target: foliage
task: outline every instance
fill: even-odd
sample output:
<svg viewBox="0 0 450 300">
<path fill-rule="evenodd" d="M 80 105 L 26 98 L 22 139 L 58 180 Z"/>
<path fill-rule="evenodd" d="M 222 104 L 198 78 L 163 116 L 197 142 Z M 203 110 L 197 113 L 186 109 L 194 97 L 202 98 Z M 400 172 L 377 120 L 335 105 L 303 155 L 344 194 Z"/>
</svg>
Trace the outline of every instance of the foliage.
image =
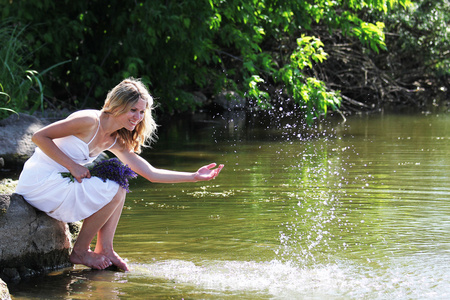
<svg viewBox="0 0 450 300">
<path fill-rule="evenodd" d="M 432 72 L 441 76 L 450 75 L 450 31 L 448 25 L 450 22 L 450 0 L 423 0 L 409 7 L 407 13 L 396 11 L 392 14 L 384 16 L 384 20 L 393 36 L 392 43 L 398 51 L 398 55 L 405 61 L 413 62 L 423 68 L 422 72 Z"/>
<path fill-rule="evenodd" d="M 313 63 L 323 62 L 326 59 L 327 55 L 323 49 L 323 44 L 318 38 L 302 35 L 302 37 L 297 39 L 297 47 L 290 57 L 290 63 L 288 63 L 277 72 L 275 72 L 275 77 L 280 78 L 285 84 L 288 94 L 290 94 L 295 102 L 304 104 L 304 111 L 306 111 L 306 119 L 310 124 L 313 118 L 327 113 L 327 108 L 338 109 L 340 102 L 340 98 L 338 92 L 327 90 L 324 82 L 312 77 L 305 76 L 302 70 L 306 68 L 313 68 Z"/>
<path fill-rule="evenodd" d="M 274 106 L 274 96 L 267 87 L 273 84 L 285 86 L 289 98 L 301 106 L 310 120 L 313 115 L 325 114 L 328 108 L 335 109 L 339 106 L 340 99 L 339 92 L 331 90 L 314 72 L 312 66 L 319 64 L 327 58 L 325 48 L 313 31 L 314 24 L 324 24 L 330 31 L 339 30 L 351 37 L 358 39 L 363 45 L 376 52 L 386 49 L 382 23 L 371 19 L 371 11 L 387 12 L 396 5 L 409 6 L 409 0 L 361 0 L 355 1 L 333 0 L 300 1 L 278 0 L 196 0 L 170 1 L 152 0 L 126 1 L 52 1 L 48 0 L 30 1 L 2 0 L 2 17 L 16 16 L 20 24 L 30 24 L 38 34 L 26 34 L 27 45 L 38 52 L 32 63 L 35 69 L 45 69 L 60 62 L 71 60 L 70 64 L 54 69 L 41 79 L 46 87 L 46 97 L 64 100 L 77 107 L 98 107 L 102 103 L 107 91 L 125 77 L 131 76 L 143 78 L 159 101 L 161 108 L 169 112 L 194 109 L 197 105 L 191 92 L 201 91 L 210 98 L 222 90 L 234 90 L 265 107 Z"/>
<path fill-rule="evenodd" d="M 16 27 L 8 22 L 0 24 L 0 39 L 2 42 L 0 46 L 0 60 L 2 67 L 0 70 L 0 117 L 5 115 L 9 112 L 21 111 L 29 107 L 29 103 L 35 103 L 32 109 L 36 109 L 40 101 L 30 101 L 32 97 L 30 94 L 31 89 L 36 85 L 39 87 L 40 95 L 42 97 L 42 85 L 37 76 L 37 71 L 27 69 L 30 59 L 30 52 L 20 38 L 24 32 L 25 28 Z"/>
<path fill-rule="evenodd" d="M 33 59 L 34 50 L 30 49 L 26 36 L 27 32 L 27 27 L 13 24 L 11 21 L 6 21 L 0 24 L 0 39 L 2 42 L 0 46 L 0 60 L 2 67 L 0 70 L 0 118 L 5 116 L 8 112 L 27 111 L 32 114 L 39 107 L 43 112 L 44 108 L 44 87 L 40 77 L 52 69 L 67 62 L 58 63 L 39 73 L 35 70 L 29 69 Z"/>
<path fill-rule="evenodd" d="M 450 43 L 448 25 L 450 18 L 450 4 L 448 0 L 433 1 L 423 0 L 414 3 L 405 9 L 394 8 L 388 15 L 370 11 L 371 18 L 383 21 L 385 25 L 385 42 L 389 49 L 378 54 L 362 51 L 351 41 L 343 39 L 336 40 L 336 34 L 333 42 L 325 40 L 325 44 L 334 44 L 333 48 L 329 51 L 330 59 L 324 67 L 327 71 L 326 78 L 331 81 L 333 88 L 340 89 L 345 96 L 341 107 L 346 110 L 376 109 L 387 106 L 419 107 L 426 108 L 429 104 L 438 105 L 445 102 L 448 98 L 450 63 Z"/>
</svg>

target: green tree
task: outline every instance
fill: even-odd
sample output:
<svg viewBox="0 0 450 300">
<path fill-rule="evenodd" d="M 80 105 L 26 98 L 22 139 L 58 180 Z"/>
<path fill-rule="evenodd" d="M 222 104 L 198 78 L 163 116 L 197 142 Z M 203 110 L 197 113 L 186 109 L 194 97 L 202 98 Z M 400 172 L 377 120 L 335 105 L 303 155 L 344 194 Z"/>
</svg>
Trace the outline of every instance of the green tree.
<svg viewBox="0 0 450 300">
<path fill-rule="evenodd" d="M 53 105 L 73 105 L 78 108 L 99 106 L 108 90 L 126 76 L 142 77 L 166 111 L 179 111 L 195 109 L 198 105 L 191 92 L 200 91 L 210 97 L 223 90 L 237 90 L 252 103 L 267 107 L 275 105 L 276 98 L 270 86 L 281 85 L 287 98 L 305 112 L 305 117 L 309 120 L 339 106 L 341 100 L 339 91 L 330 89 L 313 68 L 328 58 L 326 49 L 319 37 L 314 35 L 314 25 L 321 24 L 331 32 L 338 30 L 355 39 L 374 52 L 386 49 L 383 30 L 385 24 L 372 17 L 371 11 L 387 12 L 398 5 L 405 7 L 409 5 L 409 0 L 363 0 L 355 1 L 333 0 L 299 1 L 277 0 L 192 0 L 90 1 L 48 0 L 30 1 L 2 0 L 2 18 L 15 16 L 17 24 L 28 24 L 32 31 L 26 35 L 27 45 L 35 51 L 32 67 L 39 71 L 70 59 L 71 63 L 52 69 L 43 79 L 47 98 L 63 100 Z"/>
<path fill-rule="evenodd" d="M 406 13 L 399 11 L 383 16 L 383 19 L 386 24 L 387 28 L 391 34 L 388 38 L 393 51 L 403 66 L 397 66 L 404 74 L 399 76 L 403 82 L 411 82 L 423 79 L 423 74 L 433 74 L 442 79 L 442 81 L 448 80 L 450 73 L 450 32 L 449 28 L 450 20 L 450 0 L 422 0 L 409 7 Z"/>
</svg>

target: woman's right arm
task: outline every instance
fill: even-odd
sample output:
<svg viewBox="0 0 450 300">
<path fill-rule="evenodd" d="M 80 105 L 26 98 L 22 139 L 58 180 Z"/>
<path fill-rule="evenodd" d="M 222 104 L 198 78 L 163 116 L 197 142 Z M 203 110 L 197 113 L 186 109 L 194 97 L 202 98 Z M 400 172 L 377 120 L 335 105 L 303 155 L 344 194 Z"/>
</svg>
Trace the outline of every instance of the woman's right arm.
<svg viewBox="0 0 450 300">
<path fill-rule="evenodd" d="M 96 119 L 88 115 L 80 114 L 51 124 L 35 132 L 32 137 L 32 141 L 47 155 L 55 161 L 68 169 L 77 181 L 80 182 L 82 178 L 89 178 L 90 174 L 87 168 L 76 163 L 58 148 L 58 146 L 54 143 L 53 139 L 60 138 L 71 135 L 82 136 L 86 133 L 92 132 L 96 125 Z"/>
</svg>

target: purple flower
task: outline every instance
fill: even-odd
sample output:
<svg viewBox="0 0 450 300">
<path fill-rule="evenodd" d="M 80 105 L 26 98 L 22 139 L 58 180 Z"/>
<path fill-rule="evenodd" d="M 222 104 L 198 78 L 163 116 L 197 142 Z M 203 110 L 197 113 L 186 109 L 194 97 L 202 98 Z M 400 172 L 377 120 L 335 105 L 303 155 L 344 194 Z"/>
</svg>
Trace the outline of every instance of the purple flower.
<svg viewBox="0 0 450 300">
<path fill-rule="evenodd" d="M 101 178 L 105 182 L 107 180 L 111 180 L 117 183 L 129 193 L 129 184 L 128 180 L 137 177 L 137 174 L 126 165 L 116 158 L 111 158 L 113 159 L 104 160 L 94 164 L 88 168 L 90 172 L 91 176 L 95 176 Z M 69 172 L 60 172 L 61 176 L 65 178 L 70 178 L 70 182 L 74 182 L 74 176 Z"/>
</svg>

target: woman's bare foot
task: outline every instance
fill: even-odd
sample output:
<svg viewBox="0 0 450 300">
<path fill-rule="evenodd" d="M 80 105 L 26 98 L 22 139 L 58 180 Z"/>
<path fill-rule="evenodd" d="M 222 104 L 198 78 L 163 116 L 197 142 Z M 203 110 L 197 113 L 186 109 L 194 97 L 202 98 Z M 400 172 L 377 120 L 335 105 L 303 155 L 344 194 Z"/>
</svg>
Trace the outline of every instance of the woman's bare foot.
<svg viewBox="0 0 450 300">
<path fill-rule="evenodd" d="M 104 251 L 96 254 L 102 255 L 108 258 L 111 262 L 114 265 L 118 268 L 126 272 L 130 271 L 129 270 L 129 268 L 126 262 L 113 250 Z"/>
<path fill-rule="evenodd" d="M 110 259 L 104 255 L 98 254 L 90 250 L 77 252 L 74 248 L 70 256 L 70 261 L 74 264 L 80 264 L 96 269 L 102 270 L 112 265 L 112 263 Z"/>
</svg>

